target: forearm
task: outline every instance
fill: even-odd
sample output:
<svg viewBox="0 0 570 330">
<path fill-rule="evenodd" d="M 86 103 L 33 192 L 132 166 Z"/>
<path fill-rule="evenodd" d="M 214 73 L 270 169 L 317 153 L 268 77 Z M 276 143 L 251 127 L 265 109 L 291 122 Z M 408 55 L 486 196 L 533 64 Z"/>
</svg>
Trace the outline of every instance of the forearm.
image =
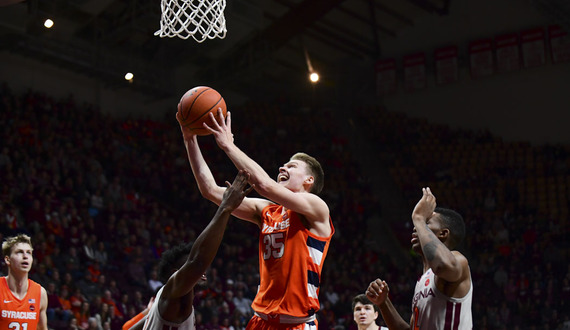
<svg viewBox="0 0 570 330">
<path fill-rule="evenodd" d="M 148 313 L 148 309 L 145 309 L 134 317 L 129 320 L 123 324 L 122 329 L 123 330 L 131 330 L 138 329 L 138 328 L 134 326 L 137 325 L 139 322 L 140 321 L 144 319 L 144 318 Z"/>
<path fill-rule="evenodd" d="M 386 301 L 378 306 L 384 320 L 386 324 L 390 330 L 410 330 L 410 324 L 405 321 L 400 315 L 395 308 L 391 302 L 390 299 L 386 299 Z"/>
<path fill-rule="evenodd" d="M 141 319 L 135 324 L 131 327 L 130 328 L 129 330 L 140 330 L 144 329 L 144 325 L 146 320 L 146 317 L 144 317 Z"/>
<path fill-rule="evenodd" d="M 192 171 L 201 194 L 206 198 L 217 204 L 221 202 L 225 188 L 217 185 L 215 179 L 204 158 L 200 150 L 196 137 L 185 137 L 184 141 Z"/>
<path fill-rule="evenodd" d="M 256 190 L 259 188 L 263 188 L 263 186 L 268 180 L 272 180 L 264 169 L 256 162 L 248 156 L 234 144 L 228 147 L 223 149 L 223 150 L 238 170 L 244 170 L 250 173 L 250 182 L 256 185 Z"/>
<path fill-rule="evenodd" d="M 212 220 L 204 230 L 198 237 L 194 243 L 189 255 L 188 259 L 193 265 L 193 267 L 204 268 L 199 272 L 204 272 L 214 259 L 223 238 L 226 227 L 232 210 L 223 208 L 221 205 L 217 210 Z"/>
</svg>

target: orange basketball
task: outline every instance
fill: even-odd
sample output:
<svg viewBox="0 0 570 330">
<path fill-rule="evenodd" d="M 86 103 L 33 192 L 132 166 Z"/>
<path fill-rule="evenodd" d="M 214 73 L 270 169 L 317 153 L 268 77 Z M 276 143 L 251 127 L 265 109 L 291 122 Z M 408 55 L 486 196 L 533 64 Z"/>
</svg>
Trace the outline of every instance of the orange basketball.
<svg viewBox="0 0 570 330">
<path fill-rule="evenodd" d="M 183 127 L 189 128 L 198 135 L 207 135 L 211 134 L 208 130 L 203 127 L 204 121 L 208 126 L 212 127 L 214 123 L 211 120 L 209 113 L 212 112 L 218 121 L 218 109 L 221 108 L 225 118 L 227 113 L 226 104 L 222 96 L 213 88 L 205 86 L 198 86 L 187 91 L 182 97 L 178 105 L 179 118 Z"/>
</svg>

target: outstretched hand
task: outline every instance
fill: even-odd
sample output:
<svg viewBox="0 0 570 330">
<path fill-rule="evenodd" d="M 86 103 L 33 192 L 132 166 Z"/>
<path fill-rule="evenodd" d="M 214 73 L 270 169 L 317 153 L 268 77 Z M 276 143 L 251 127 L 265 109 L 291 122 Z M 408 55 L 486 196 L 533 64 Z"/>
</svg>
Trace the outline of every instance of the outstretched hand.
<svg viewBox="0 0 570 330">
<path fill-rule="evenodd" d="M 254 184 L 246 189 L 250 175 L 249 173 L 241 169 L 231 185 L 227 180 L 226 183 L 227 188 L 224 193 L 222 201 L 220 207 L 226 208 L 231 211 L 235 210 L 241 203 L 245 197 L 254 187 Z"/>
<path fill-rule="evenodd" d="M 203 127 L 212 133 L 218 145 L 222 150 L 225 150 L 234 143 L 234 137 L 232 133 L 231 126 L 231 113 L 227 110 L 227 116 L 225 119 L 221 108 L 218 108 L 217 115 L 217 119 L 212 112 L 208 113 L 213 124 L 212 128 L 204 122 Z"/>
<path fill-rule="evenodd" d="M 381 305 L 387 300 L 389 292 L 389 287 L 385 280 L 377 279 L 371 282 L 366 292 L 368 299 L 372 302 L 377 305 Z"/>
<path fill-rule="evenodd" d="M 436 197 L 432 193 L 429 187 L 425 188 L 422 188 L 423 195 L 416 205 L 413 211 L 412 216 L 412 220 L 421 220 L 425 221 L 430 218 L 433 214 L 434 210 L 436 206 Z"/>
</svg>

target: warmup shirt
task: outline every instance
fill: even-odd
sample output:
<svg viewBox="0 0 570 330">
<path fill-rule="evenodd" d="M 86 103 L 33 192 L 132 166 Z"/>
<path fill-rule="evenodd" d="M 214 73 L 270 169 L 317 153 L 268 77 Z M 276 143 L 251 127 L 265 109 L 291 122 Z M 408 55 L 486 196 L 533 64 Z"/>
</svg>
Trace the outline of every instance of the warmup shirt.
<svg viewBox="0 0 570 330">
<path fill-rule="evenodd" d="M 271 204 L 262 209 L 262 225 L 259 242 L 260 285 L 252 306 L 255 312 L 269 316 L 284 315 L 296 317 L 305 317 L 314 315 L 319 309 L 320 305 L 318 300 L 321 272 L 328 250 L 330 241 L 334 233 L 334 228 L 330 217 L 331 234 L 327 237 L 320 237 L 310 232 L 303 224 L 299 215 L 291 210 L 287 210 L 281 205 Z"/>
<path fill-rule="evenodd" d="M 415 288 L 412 306 L 413 320 L 412 329 L 423 329 L 460 330 L 471 330 L 473 327 L 471 310 L 473 291 L 473 285 L 472 282 L 469 291 L 464 297 L 460 298 L 447 297 L 436 288 L 435 283 L 435 275 L 430 268 L 418 281 Z"/>
<path fill-rule="evenodd" d="M 29 279 L 28 280 L 28 290 L 26 295 L 22 300 L 15 297 L 8 286 L 6 277 L 0 277 L 0 329 L 22 329 L 33 330 L 37 329 L 40 315 L 41 291 L 41 286 L 37 283 Z"/>
</svg>

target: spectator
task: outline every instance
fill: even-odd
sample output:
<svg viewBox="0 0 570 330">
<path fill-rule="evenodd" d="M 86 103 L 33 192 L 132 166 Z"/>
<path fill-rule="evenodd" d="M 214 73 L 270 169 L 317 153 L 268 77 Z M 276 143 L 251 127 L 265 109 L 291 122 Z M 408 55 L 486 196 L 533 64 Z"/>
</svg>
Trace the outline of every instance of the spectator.
<svg viewBox="0 0 570 330">
<path fill-rule="evenodd" d="M 236 311 L 240 313 L 240 315 L 244 317 L 249 318 L 253 315 L 253 310 L 251 306 L 252 302 L 252 300 L 244 296 L 244 294 L 243 290 L 238 290 L 235 297 L 233 299 L 233 304 L 235 305 Z"/>
<path fill-rule="evenodd" d="M 66 318 L 68 315 L 63 314 L 63 306 L 62 306 L 56 291 L 56 287 L 55 283 L 51 282 L 47 285 L 46 289 L 48 296 L 48 300 L 47 313 L 48 321 L 57 320 L 67 320 Z"/>
<path fill-rule="evenodd" d="M 158 278 L 158 274 L 156 270 L 154 269 L 153 269 L 150 274 L 150 277 L 148 282 L 149 288 L 150 288 L 152 292 L 156 292 L 158 288 L 160 288 L 163 284 Z"/>
<path fill-rule="evenodd" d="M 70 299 L 68 287 L 66 285 L 62 285 L 60 290 L 59 297 L 59 301 L 61 305 L 63 317 L 62 319 L 66 321 L 69 321 L 74 315 Z"/>
<path fill-rule="evenodd" d="M 111 311 L 111 312 L 106 314 L 112 315 L 116 315 L 118 317 L 123 318 L 124 316 L 118 308 L 116 303 L 112 297 L 111 291 L 107 289 L 107 290 L 104 291 L 104 294 L 102 298 L 102 302 L 108 307 L 105 307 Z"/>
<path fill-rule="evenodd" d="M 493 278 L 493 280 L 498 289 L 501 290 L 505 287 L 508 281 L 508 276 L 503 264 L 500 264 L 498 268 L 495 272 Z"/>
<path fill-rule="evenodd" d="M 80 290 L 83 295 L 84 296 L 89 300 L 93 299 L 96 295 L 100 293 L 99 289 L 96 283 L 93 282 L 91 273 L 89 271 L 85 271 L 82 279 L 77 282 L 77 286 Z"/>
<path fill-rule="evenodd" d="M 140 253 L 140 248 L 136 248 L 131 261 L 128 263 L 127 268 L 129 278 L 131 281 L 131 283 L 141 288 L 148 288 L 148 282 L 144 268 L 144 260 Z"/>
<path fill-rule="evenodd" d="M 100 312 L 95 314 L 95 317 L 97 320 L 98 327 L 103 328 L 104 328 L 105 323 L 108 323 L 110 325 L 114 316 L 113 310 L 114 306 L 104 303 Z"/>
<path fill-rule="evenodd" d="M 87 329 L 89 325 L 87 320 L 91 317 L 90 310 L 90 304 L 86 301 L 82 303 L 82 304 L 79 312 L 74 315 L 76 320 L 77 320 L 78 327 L 81 329 Z"/>
<path fill-rule="evenodd" d="M 84 297 L 79 288 L 75 288 L 72 294 L 69 299 L 71 306 L 72 313 L 75 315 L 79 314 L 81 310 L 81 307 L 85 301 L 86 303 L 87 301 L 88 300 Z"/>
<path fill-rule="evenodd" d="M 86 330 L 103 330 L 103 329 L 99 324 L 96 317 L 89 317 L 87 321 L 87 326 Z"/>
</svg>

